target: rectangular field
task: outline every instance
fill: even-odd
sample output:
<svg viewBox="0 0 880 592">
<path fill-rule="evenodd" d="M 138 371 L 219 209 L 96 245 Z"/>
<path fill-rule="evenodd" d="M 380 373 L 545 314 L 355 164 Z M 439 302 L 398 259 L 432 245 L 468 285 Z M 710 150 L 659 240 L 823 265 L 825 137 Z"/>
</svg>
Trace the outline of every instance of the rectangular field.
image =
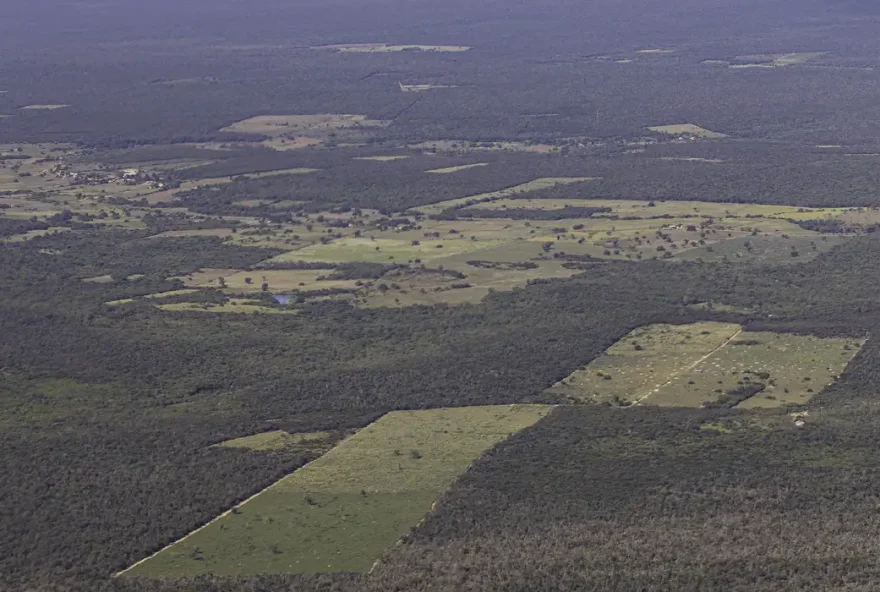
<svg viewBox="0 0 880 592">
<path fill-rule="evenodd" d="M 685 124 L 679 124 L 652 126 L 647 128 L 651 131 L 671 135 L 688 135 L 708 139 L 720 139 L 728 136 L 722 133 L 712 131 L 693 124 L 687 123 Z"/>
<path fill-rule="evenodd" d="M 738 406 L 742 408 L 803 404 L 837 378 L 862 346 L 862 341 L 849 338 L 821 338 L 813 336 L 764 332 L 745 332 L 736 324 L 707 322 L 687 325 L 652 325 L 635 330 L 611 347 L 600 357 L 550 388 L 548 392 L 573 401 L 589 401 L 602 403 L 697 407 L 709 405 Z"/>
<path fill-rule="evenodd" d="M 430 511 L 433 501 L 479 456 L 500 441 L 542 419 L 553 407 L 537 405 L 515 405 L 391 412 L 344 441 L 323 456 L 295 472 L 167 548 L 122 572 L 127 575 L 158 577 L 181 577 L 211 574 L 234 576 L 279 573 L 339 572 L 367 572 L 379 556 Z"/>
</svg>

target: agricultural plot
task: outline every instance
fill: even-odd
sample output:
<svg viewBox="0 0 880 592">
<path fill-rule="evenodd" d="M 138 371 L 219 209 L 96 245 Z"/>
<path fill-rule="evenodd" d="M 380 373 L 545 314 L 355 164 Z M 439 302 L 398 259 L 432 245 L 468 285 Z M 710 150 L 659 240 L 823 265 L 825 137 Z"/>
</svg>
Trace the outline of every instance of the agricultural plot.
<svg viewBox="0 0 880 592">
<path fill-rule="evenodd" d="M 557 178 L 541 178 L 518 185 L 496 191 L 450 200 L 417 208 L 420 212 L 425 214 L 440 213 L 446 209 L 486 203 L 520 194 L 546 189 L 560 185 L 567 185 L 595 180 L 595 177 L 559 177 Z"/>
<path fill-rule="evenodd" d="M 864 342 L 854 339 L 832 338 L 765 332 L 749 332 L 740 334 L 723 348 L 696 366 L 680 374 L 642 402 L 648 404 L 665 406 L 680 405 L 683 400 L 689 406 L 707 401 L 734 403 L 740 408 L 771 407 L 794 404 L 803 404 L 830 384 L 843 372 L 850 361 L 859 351 Z M 735 399 L 742 396 L 741 402 Z"/>
<path fill-rule="evenodd" d="M 770 407 L 804 403 L 838 377 L 863 344 L 860 340 L 745 331 L 737 324 L 704 322 L 687 325 L 651 325 L 633 331 L 588 365 L 551 387 L 547 392 L 564 400 L 629 405 L 636 404 L 691 407 L 710 406 Z"/>
<path fill-rule="evenodd" d="M 270 307 L 257 300 L 237 298 L 232 298 L 223 303 L 203 303 L 189 302 L 162 304 L 158 305 L 159 309 L 169 312 L 190 312 L 224 314 L 286 314 L 293 315 L 300 314 L 298 310 L 294 309 Z"/>
<path fill-rule="evenodd" d="M 408 148 L 425 151 L 429 153 L 460 153 L 494 151 L 528 152 L 542 154 L 557 152 L 560 147 L 548 144 L 510 141 L 496 142 L 471 142 L 463 140 L 434 140 L 410 144 Z"/>
<path fill-rule="evenodd" d="M 380 155 L 378 156 L 372 156 L 354 157 L 354 160 L 368 161 L 383 162 L 391 162 L 401 160 L 405 160 L 411 157 L 404 155 Z"/>
<path fill-rule="evenodd" d="M 466 46 L 448 45 L 397 45 L 382 43 L 361 43 L 357 44 L 340 44 L 316 46 L 311 49 L 331 50 L 342 53 L 384 53 L 408 51 L 421 52 L 449 52 L 456 53 L 470 50 L 471 48 Z"/>
<path fill-rule="evenodd" d="M 70 107 L 70 104 L 34 104 L 21 107 L 22 110 L 56 110 Z"/>
<path fill-rule="evenodd" d="M 428 84 L 408 84 L 398 83 L 399 87 L 402 92 L 425 92 L 437 89 L 458 88 L 456 85 Z"/>
<path fill-rule="evenodd" d="M 264 451 L 281 450 L 292 447 L 319 445 L 327 441 L 331 435 L 327 432 L 288 433 L 282 430 L 274 430 L 221 442 L 212 446 L 216 448 L 230 448 L 245 449 L 255 451 Z"/>
<path fill-rule="evenodd" d="M 224 132 L 231 132 L 257 135 L 268 137 L 260 144 L 275 150 L 285 151 L 306 148 L 320 145 L 332 138 L 358 139 L 373 130 L 389 125 L 391 121 L 372 120 L 361 114 L 312 114 L 310 115 L 271 115 L 257 116 L 234 123 L 220 130 Z"/>
<path fill-rule="evenodd" d="M 352 261 L 382 263 L 404 263 L 417 260 L 427 262 L 454 254 L 475 252 L 493 246 L 493 242 L 481 241 L 429 239 L 421 240 L 407 240 L 399 238 L 382 238 L 344 237 L 328 243 L 312 245 L 298 250 L 282 254 L 269 261 L 274 262 L 304 261 L 313 262 L 327 262 L 331 263 Z"/>
<path fill-rule="evenodd" d="M 546 406 L 516 405 L 391 412 L 355 434 L 315 461 L 288 476 L 167 548 L 122 572 L 128 576 L 181 577 L 208 574 L 238 576 L 258 574 L 326 572 L 367 572 L 384 550 L 395 543 L 430 510 L 433 502 L 474 460 L 498 442 L 540 420 L 552 409 Z"/>
<path fill-rule="evenodd" d="M 663 134 L 679 136 L 687 136 L 706 139 L 719 139 L 727 137 L 725 134 L 708 130 L 694 124 L 685 123 L 687 124 L 677 124 L 653 126 L 647 127 L 648 130 Z"/>
<path fill-rule="evenodd" d="M 790 66 L 804 64 L 817 59 L 827 54 L 827 52 L 794 52 L 796 53 L 776 54 L 762 54 L 738 56 L 728 61 L 722 60 L 717 62 L 728 65 L 731 68 L 737 69 L 760 68 L 777 68 Z"/>
<path fill-rule="evenodd" d="M 473 164 L 462 165 L 450 167 L 435 169 L 427 170 L 426 173 L 439 174 L 448 174 L 470 169 L 488 166 L 489 163 L 471 163 Z"/>
<path fill-rule="evenodd" d="M 266 135 L 272 137 L 282 136 L 294 133 L 325 130 L 337 130 L 355 127 L 378 127 L 388 125 L 389 122 L 378 120 L 370 120 L 365 115 L 353 114 L 314 114 L 312 115 L 271 115 L 257 116 L 237 122 L 220 130 L 224 132 L 229 132 Z"/>
</svg>

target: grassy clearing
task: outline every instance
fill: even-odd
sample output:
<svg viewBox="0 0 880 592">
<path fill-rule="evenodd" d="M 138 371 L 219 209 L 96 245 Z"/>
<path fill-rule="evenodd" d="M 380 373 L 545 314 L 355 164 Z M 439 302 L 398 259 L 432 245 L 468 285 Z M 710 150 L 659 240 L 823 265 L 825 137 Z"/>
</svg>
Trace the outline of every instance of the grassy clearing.
<svg viewBox="0 0 880 592">
<path fill-rule="evenodd" d="M 437 496 L 486 450 L 512 434 L 535 423 L 549 412 L 550 406 L 504 406 L 391 412 L 347 439 L 320 458 L 283 479 L 201 529 L 125 572 L 134 576 L 181 577 L 203 574 L 240 575 L 345 571 L 367 572 L 377 558 L 424 516 Z"/>
<path fill-rule="evenodd" d="M 354 160 L 370 161 L 381 162 L 389 162 L 408 159 L 410 157 L 406 155 L 388 155 L 384 156 L 376 156 L 354 157 Z"/>
<path fill-rule="evenodd" d="M 489 163 L 482 162 L 480 163 L 476 163 L 464 165 L 443 168 L 427 170 L 426 173 L 439 174 L 448 174 L 470 169 L 475 168 L 481 167 L 488 166 Z"/>
<path fill-rule="evenodd" d="M 716 400 L 731 390 L 757 383 L 765 385 L 764 390 L 739 404 L 740 408 L 773 407 L 790 404 L 803 404 L 834 381 L 844 370 L 851 359 L 857 354 L 864 342 L 854 339 L 832 338 L 763 332 L 743 332 L 733 341 L 690 371 L 679 375 L 643 403 L 658 405 L 681 405 L 683 400 L 688 406 L 698 405 L 702 402 Z"/>
<path fill-rule="evenodd" d="M 651 126 L 647 128 L 648 130 L 669 135 L 697 137 L 707 139 L 718 139 L 728 137 L 725 134 L 711 131 L 693 124 L 678 124 Z"/>
<path fill-rule="evenodd" d="M 805 220 L 837 217 L 858 210 L 854 208 L 814 208 L 779 205 L 726 203 L 691 201 L 657 201 L 601 199 L 533 199 L 512 197 L 478 205 L 482 209 L 494 209 L 519 208 L 548 210 L 569 207 L 604 207 L 611 208 L 610 216 L 649 218 L 671 216 L 675 217 L 694 216 L 708 218 L 752 218 L 756 217 Z M 862 212 L 872 211 L 862 208 Z"/>
<path fill-rule="evenodd" d="M 383 53 L 409 51 L 426 52 L 452 52 L 454 53 L 468 51 L 471 47 L 454 45 L 395 45 L 383 43 L 360 43 L 358 44 L 341 44 L 316 46 L 311 49 L 317 49 L 332 50 L 343 53 Z"/>
<path fill-rule="evenodd" d="M 159 308 L 168 312 L 195 312 L 204 313 L 227 314 L 299 314 L 299 310 L 265 306 L 258 301 L 247 299 L 239 299 L 233 298 L 222 304 L 210 303 L 189 303 L 189 302 L 158 305 Z"/>
<path fill-rule="evenodd" d="M 204 268 L 185 276 L 176 277 L 170 279 L 179 279 L 188 287 L 219 287 L 219 279 L 229 277 L 242 271 L 238 269 L 220 268 Z"/>
<path fill-rule="evenodd" d="M 309 115 L 268 115 L 252 117 L 232 124 L 219 131 L 252 134 L 258 134 L 273 137 L 278 137 L 288 135 L 294 132 L 298 133 L 325 130 L 336 130 L 357 127 L 376 127 L 388 125 L 386 121 L 368 119 L 366 115 L 358 114 L 313 114 Z"/>
<path fill-rule="evenodd" d="M 703 356 L 724 344 L 742 329 L 738 324 L 705 322 L 686 325 L 651 325 L 634 330 L 581 370 L 576 371 L 549 389 L 550 393 L 575 401 L 614 402 L 635 403 L 661 388 L 672 378 L 685 371 Z"/>
<path fill-rule="evenodd" d="M 606 403 L 698 407 L 707 403 L 736 405 L 743 408 L 766 407 L 804 403 L 831 383 L 844 369 L 864 343 L 857 340 L 759 332 L 743 332 L 739 325 L 726 323 L 697 323 L 690 325 L 651 325 L 632 332 L 583 369 L 577 371 L 547 391 L 568 400 Z M 737 396 L 737 389 L 758 391 Z"/>
<path fill-rule="evenodd" d="M 326 244 L 312 245 L 299 250 L 282 254 L 270 260 L 281 262 L 289 261 L 336 262 L 358 261 L 363 262 L 389 263 L 398 262 L 403 263 L 418 259 L 425 262 L 460 253 L 471 253 L 494 246 L 489 241 L 445 240 L 435 239 L 418 241 L 417 246 L 413 241 L 388 238 L 345 237 Z"/>
<path fill-rule="evenodd" d="M 115 281 L 111 275 L 102 275 L 86 278 L 84 278 L 80 281 L 87 283 L 95 283 L 99 284 L 112 283 Z"/>
<path fill-rule="evenodd" d="M 412 84 L 406 85 L 402 83 L 399 83 L 399 87 L 402 92 L 425 92 L 436 89 L 457 88 L 457 85 L 420 84 Z"/>
<path fill-rule="evenodd" d="M 160 300 L 166 298 L 194 294 L 200 291 L 196 289 L 179 289 L 175 290 L 168 291 L 145 295 L 143 298 L 147 299 L 151 299 Z"/>
<path fill-rule="evenodd" d="M 22 110 L 54 110 L 66 108 L 72 106 L 68 104 L 34 104 L 21 107 Z"/>
<path fill-rule="evenodd" d="M 260 451 L 281 450 L 285 448 L 324 442 L 331 436 L 328 432 L 289 433 L 282 430 L 275 430 L 229 440 L 214 445 L 211 447 L 230 448 L 242 448 L 254 451 Z"/>
<path fill-rule="evenodd" d="M 696 157 L 661 157 L 660 160 L 669 161 L 691 162 L 710 163 L 715 164 L 725 162 L 720 159 L 716 159 Z"/>
<path fill-rule="evenodd" d="M 518 185 L 496 191 L 445 201 L 418 208 L 419 211 L 426 214 L 439 213 L 448 208 L 462 206 L 471 203 L 486 203 L 506 198 L 518 194 L 541 190 L 560 185 L 566 185 L 595 180 L 595 177 L 557 177 L 553 178 L 541 178 Z"/>
<path fill-rule="evenodd" d="M 280 291 L 287 292 L 329 289 L 356 289 L 356 280 L 337 280 L 327 279 L 326 276 L 333 274 L 332 270 L 255 270 L 253 271 L 240 272 L 224 278 L 227 289 L 234 292 L 261 292 L 263 283 L 268 284 L 268 290 L 276 293 Z"/>
<path fill-rule="evenodd" d="M 412 149 L 421 150 L 433 153 L 462 153 L 486 151 L 504 151 L 527 152 L 543 154 L 557 152 L 559 148 L 550 144 L 515 142 L 472 142 L 461 140 L 436 140 L 432 141 L 426 141 L 407 146 Z"/>
<path fill-rule="evenodd" d="M 740 69 L 749 68 L 776 68 L 804 64 L 819 58 L 827 54 L 829 52 L 794 52 L 796 53 L 776 54 L 762 54 L 738 56 L 729 62 L 721 62 L 728 64 L 730 68 Z"/>
<path fill-rule="evenodd" d="M 51 227 L 44 230 L 34 230 L 24 233 L 8 236 L 0 239 L 0 243 L 13 243 L 24 242 L 39 237 L 65 232 L 69 232 L 71 229 L 67 227 Z"/>
</svg>

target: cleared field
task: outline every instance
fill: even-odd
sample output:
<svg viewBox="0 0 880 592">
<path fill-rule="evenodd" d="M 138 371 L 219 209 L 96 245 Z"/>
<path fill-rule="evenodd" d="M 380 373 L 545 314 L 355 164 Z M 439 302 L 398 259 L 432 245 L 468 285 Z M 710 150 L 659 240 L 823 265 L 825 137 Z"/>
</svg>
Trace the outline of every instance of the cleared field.
<svg viewBox="0 0 880 592">
<path fill-rule="evenodd" d="M 333 270 L 256 270 L 240 272 L 223 278 L 227 289 L 234 292 L 261 292 L 263 283 L 268 284 L 268 290 L 275 293 L 282 291 L 288 292 L 303 290 L 342 289 L 353 289 L 357 288 L 355 280 L 339 280 L 325 279 L 328 275 L 332 274 Z"/>
<path fill-rule="evenodd" d="M 87 283 L 95 283 L 99 284 L 108 283 L 112 283 L 114 280 L 111 275 L 102 275 L 86 278 L 84 278 L 80 281 Z"/>
<path fill-rule="evenodd" d="M 549 210 L 570 207 L 606 207 L 612 210 L 607 214 L 596 214 L 596 217 L 613 216 L 646 218 L 695 216 L 709 218 L 734 218 L 757 217 L 806 220 L 836 217 L 859 210 L 852 208 L 814 208 L 779 205 L 726 203 L 691 201 L 655 201 L 599 199 L 547 199 L 507 198 L 479 204 L 480 209 L 500 209 L 515 208 Z M 862 213 L 872 211 L 862 208 Z"/>
<path fill-rule="evenodd" d="M 408 148 L 432 152 L 449 153 L 461 153 L 485 151 L 504 151 L 527 152 L 545 154 L 558 151 L 559 147 L 548 144 L 517 142 L 471 142 L 463 140 L 433 140 L 409 145 Z"/>
<path fill-rule="evenodd" d="M 720 159 L 715 159 L 696 157 L 661 157 L 660 160 L 669 161 L 694 162 L 709 163 L 713 163 L 715 164 L 725 162 Z"/>
<path fill-rule="evenodd" d="M 729 62 L 721 61 L 728 64 L 730 68 L 740 69 L 747 68 L 772 68 L 803 64 L 814 60 L 827 54 L 829 52 L 794 52 L 796 53 L 774 54 L 764 54 L 737 56 Z"/>
<path fill-rule="evenodd" d="M 850 360 L 857 354 L 863 344 L 860 340 L 762 332 L 744 332 L 720 350 L 697 366 L 677 376 L 642 402 L 654 405 L 683 405 L 692 406 L 722 398 L 728 393 L 738 388 L 764 386 L 763 390 L 739 403 L 740 408 L 771 407 L 790 404 L 803 404 L 834 381 L 845 369 Z"/>
<path fill-rule="evenodd" d="M 335 130 L 356 127 L 376 127 L 388 125 L 388 121 L 374 120 L 368 119 L 366 115 L 358 114 L 313 114 L 309 115 L 269 115 L 257 116 L 233 123 L 219 131 L 264 135 L 272 137 L 282 136 L 297 132 L 302 132 L 320 130 Z"/>
<path fill-rule="evenodd" d="M 687 123 L 685 124 L 677 124 L 653 126 L 648 127 L 647 130 L 670 135 L 686 135 L 708 139 L 718 139 L 728 137 L 724 134 L 708 130 L 694 124 Z"/>
<path fill-rule="evenodd" d="M 191 312 L 225 314 L 299 314 L 298 310 L 271 307 L 265 306 L 258 301 L 246 299 L 237 299 L 233 298 L 223 304 L 209 303 L 192 303 L 186 302 L 182 303 L 162 304 L 157 307 L 168 312 Z"/>
<path fill-rule="evenodd" d="M 177 290 L 173 290 L 151 294 L 142 297 L 146 299 L 160 300 L 164 298 L 186 295 L 194 294 L 200 291 L 196 289 L 179 289 Z"/>
<path fill-rule="evenodd" d="M 328 440 L 331 435 L 327 432 L 289 433 L 282 430 L 274 430 L 221 442 L 212 446 L 223 448 L 241 448 L 256 451 L 280 450 L 305 444 L 319 444 Z"/>
<path fill-rule="evenodd" d="M 451 207 L 461 207 L 469 204 L 486 203 L 520 194 L 549 188 L 560 185 L 566 185 L 595 180 L 595 177 L 554 177 L 552 178 L 541 178 L 518 185 L 496 191 L 450 200 L 417 208 L 421 212 L 426 214 L 439 213 Z"/>
<path fill-rule="evenodd" d="M 399 87 L 402 92 L 425 92 L 436 89 L 455 88 L 458 86 L 454 85 L 423 84 L 408 84 L 399 83 Z"/>
<path fill-rule="evenodd" d="M 388 155 L 386 156 L 377 156 L 355 157 L 352 159 L 357 160 L 368 161 L 385 162 L 389 162 L 408 159 L 410 157 L 406 155 Z"/>
<path fill-rule="evenodd" d="M 429 511 L 436 497 L 485 451 L 512 434 L 536 423 L 552 409 L 548 406 L 518 405 L 392 412 L 342 442 L 325 455 L 288 476 L 183 539 L 123 572 L 128 576 L 181 577 L 203 574 L 236 575 L 324 572 L 367 572 L 381 553 L 399 539 Z"/>
<path fill-rule="evenodd" d="M 345 237 L 326 244 L 316 244 L 280 255 L 268 261 L 282 262 L 293 261 L 328 262 L 338 262 L 355 261 L 385 263 L 389 262 L 428 261 L 459 253 L 474 252 L 494 246 L 490 241 L 444 240 L 439 239 L 414 241 L 386 238 Z"/>
<path fill-rule="evenodd" d="M 260 145 L 279 151 L 285 151 L 296 150 L 316 146 L 322 144 L 322 140 L 318 138 L 306 137 L 278 137 L 263 141 Z"/>
<path fill-rule="evenodd" d="M 21 107 L 22 110 L 55 110 L 70 107 L 70 104 L 34 104 Z"/>
<path fill-rule="evenodd" d="M 435 169 L 427 170 L 426 173 L 439 174 L 448 174 L 470 169 L 488 166 L 489 163 L 474 163 L 472 164 L 462 165 L 450 167 Z"/>
<path fill-rule="evenodd" d="M 198 229 L 176 230 L 167 231 L 152 235 L 148 238 L 154 239 L 169 238 L 192 237 L 216 237 L 225 238 L 234 234 L 231 228 L 207 228 L 205 229 Z"/>
<path fill-rule="evenodd" d="M 550 388 L 549 392 L 576 401 L 610 402 L 615 401 L 637 403 L 661 388 L 673 378 L 696 364 L 701 358 L 725 344 L 742 330 L 738 324 L 705 322 L 686 325 L 652 325 L 636 329 L 612 346 L 603 354 L 584 368 L 575 372 Z"/>
<path fill-rule="evenodd" d="M 572 401 L 589 401 L 603 403 L 698 407 L 707 404 L 747 407 L 773 407 L 788 404 L 801 404 L 832 382 L 843 370 L 862 345 L 860 340 L 771 333 L 745 332 L 737 324 L 704 322 L 687 325 L 651 325 L 633 331 L 588 365 L 550 388 L 548 392 Z"/>
<path fill-rule="evenodd" d="M 23 242 L 35 238 L 54 234 L 64 232 L 69 232 L 71 229 L 67 227 L 51 227 L 44 230 L 33 230 L 25 233 L 8 236 L 0 239 L 0 243 L 12 243 Z"/>
<path fill-rule="evenodd" d="M 396 45 L 381 43 L 361 43 L 359 44 L 341 44 L 316 46 L 311 49 L 316 49 L 333 50 L 338 52 L 359 53 L 381 53 L 406 51 L 443 52 L 463 52 L 472 49 L 466 46 L 448 45 Z"/>
</svg>

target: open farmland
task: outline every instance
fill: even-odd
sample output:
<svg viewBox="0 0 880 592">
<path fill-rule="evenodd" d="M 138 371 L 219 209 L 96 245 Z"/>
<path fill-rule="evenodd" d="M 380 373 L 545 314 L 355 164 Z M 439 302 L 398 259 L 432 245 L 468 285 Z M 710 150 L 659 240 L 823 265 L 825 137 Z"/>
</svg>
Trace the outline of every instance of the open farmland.
<svg viewBox="0 0 880 592">
<path fill-rule="evenodd" d="M 300 573 L 338 571 L 367 572 L 379 556 L 430 511 L 433 502 L 477 457 L 500 441 L 540 420 L 551 408 L 544 406 L 516 405 L 392 412 L 359 431 L 317 460 L 286 477 L 176 543 L 123 572 L 130 576 L 177 577 L 201 574 L 244 575 L 264 573 Z"/>
<path fill-rule="evenodd" d="M 288 433 L 282 430 L 269 431 L 224 441 L 213 446 L 223 448 L 241 448 L 256 451 L 280 450 L 290 447 L 320 445 L 330 439 L 331 435 L 327 432 Z"/>
<path fill-rule="evenodd" d="M 725 134 L 708 130 L 694 124 L 686 123 L 688 124 L 677 124 L 653 126 L 647 128 L 651 131 L 664 134 L 678 136 L 687 136 L 706 139 L 719 139 L 727 137 Z"/>
<path fill-rule="evenodd" d="M 652 325 L 635 330 L 608 349 L 606 353 L 546 391 L 565 400 L 616 404 L 698 407 L 705 405 L 739 406 L 743 408 L 803 404 L 838 377 L 863 344 L 860 340 L 762 332 L 745 332 L 738 324 L 702 322 L 686 325 Z"/>
<path fill-rule="evenodd" d="M 445 201 L 418 208 L 420 212 L 427 214 L 438 213 L 451 208 L 463 207 L 479 203 L 487 203 L 520 194 L 554 187 L 560 185 L 573 184 L 595 180 L 591 177 L 572 177 L 570 178 L 541 178 L 518 185 L 496 191 Z"/>
<path fill-rule="evenodd" d="M 354 44 L 341 44 L 318 46 L 312 48 L 316 49 L 331 50 L 342 53 L 383 53 L 411 51 L 420 52 L 450 52 L 455 53 L 467 51 L 471 49 L 470 47 L 454 45 L 398 45 L 382 43 L 358 43 Z"/>
</svg>

